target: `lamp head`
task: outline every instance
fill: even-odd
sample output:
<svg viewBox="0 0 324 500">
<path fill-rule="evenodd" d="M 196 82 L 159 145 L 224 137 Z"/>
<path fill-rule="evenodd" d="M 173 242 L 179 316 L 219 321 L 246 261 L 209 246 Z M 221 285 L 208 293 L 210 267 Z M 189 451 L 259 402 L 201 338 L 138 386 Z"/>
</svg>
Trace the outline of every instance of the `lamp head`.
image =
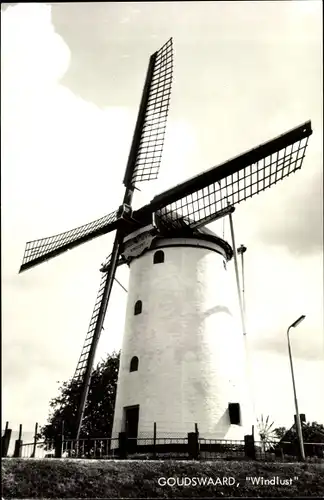
<svg viewBox="0 0 324 500">
<path fill-rule="evenodd" d="M 299 317 L 291 326 L 291 327 L 295 327 L 294 328 L 298 326 L 305 318 L 307 316 L 303 315 Z"/>
<path fill-rule="evenodd" d="M 241 254 L 246 253 L 244 252 L 248 249 L 242 244 L 241 245 L 237 250 L 238 253 Z"/>
</svg>

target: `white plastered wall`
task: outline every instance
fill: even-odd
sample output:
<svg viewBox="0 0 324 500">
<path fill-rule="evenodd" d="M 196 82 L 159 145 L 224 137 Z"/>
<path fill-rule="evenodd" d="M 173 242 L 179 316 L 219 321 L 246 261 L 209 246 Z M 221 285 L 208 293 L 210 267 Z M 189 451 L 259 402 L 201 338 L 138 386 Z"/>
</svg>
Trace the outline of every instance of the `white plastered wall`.
<svg viewBox="0 0 324 500">
<path fill-rule="evenodd" d="M 118 382 L 113 431 L 114 438 L 124 429 L 124 407 L 139 405 L 138 437 L 151 437 L 153 433 L 153 423 L 156 422 L 158 436 L 186 437 L 188 432 L 194 431 L 196 422 L 201 437 L 221 439 L 243 439 L 245 434 L 251 434 L 251 415 L 245 375 L 245 355 L 242 331 L 233 306 L 236 299 L 235 284 L 231 282 L 224 265 L 225 259 L 215 243 L 208 242 L 209 248 L 202 248 L 203 241 L 172 239 L 172 245 L 180 244 L 185 246 L 169 246 L 170 239 L 159 244 L 165 255 L 165 263 L 153 264 L 153 256 L 156 250 L 151 250 L 131 261 L 126 317 Z M 241 409 L 242 425 L 230 425 L 228 406 L 229 402 L 240 403 Z M 133 356 L 139 357 L 139 371 L 129 372 L 130 361 Z M 134 316 L 134 305 L 137 300 L 142 300 L 142 313 Z"/>
</svg>

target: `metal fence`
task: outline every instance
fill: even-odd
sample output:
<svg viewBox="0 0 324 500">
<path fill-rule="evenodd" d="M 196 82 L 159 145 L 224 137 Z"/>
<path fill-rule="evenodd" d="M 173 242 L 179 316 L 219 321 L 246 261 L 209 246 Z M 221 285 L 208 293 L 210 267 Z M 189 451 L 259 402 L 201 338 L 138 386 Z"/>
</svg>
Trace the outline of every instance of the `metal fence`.
<svg viewBox="0 0 324 500">
<path fill-rule="evenodd" d="M 234 440 L 204 438 L 198 431 L 198 424 L 195 425 L 195 432 L 190 432 L 185 436 L 178 437 L 173 434 L 164 432 L 158 433 L 155 424 L 153 432 L 141 434 L 136 438 L 128 437 L 125 432 L 110 438 L 82 438 L 78 440 L 64 438 L 61 434 L 54 442 L 37 441 L 37 423 L 33 442 L 22 443 L 22 428 L 20 424 L 18 439 L 17 438 L 11 457 L 32 458 L 67 458 L 90 459 L 180 459 L 215 460 L 219 459 L 232 460 L 239 460 L 250 459 L 264 461 L 300 461 L 298 441 L 291 442 L 275 441 L 255 441 L 252 435 L 245 436 L 244 441 Z M 304 443 L 304 448 L 307 461 L 324 461 L 324 443 Z M 11 432 L 7 424 L 1 441 L 2 457 L 10 457 L 8 451 Z"/>
<path fill-rule="evenodd" d="M 125 444 L 125 454 L 129 459 L 178 458 L 189 459 L 188 448 L 188 440 L 185 438 L 153 438 L 155 437 L 145 438 L 141 437 L 139 438 L 128 438 Z M 97 459 L 120 458 L 122 454 L 120 438 L 105 438 L 101 439 L 91 438 L 89 439 L 81 439 L 77 441 L 69 439 L 62 442 L 62 457 L 77 458 L 95 458 Z M 121 457 L 126 459 L 126 456 Z"/>
<path fill-rule="evenodd" d="M 265 443 L 260 441 L 255 443 L 256 459 L 271 461 L 287 461 L 291 462 L 300 460 L 299 441 L 292 442 L 284 441 L 276 441 Z M 324 443 L 304 443 L 305 456 L 307 461 L 324 461 Z"/>
<path fill-rule="evenodd" d="M 140 460 L 155 459 L 175 459 L 188 460 L 192 459 L 205 460 L 246 460 L 253 459 L 261 461 L 273 461 L 290 462 L 300 460 L 298 444 L 287 442 L 254 442 L 254 455 L 248 452 L 246 441 L 230 440 L 207 439 L 197 436 L 196 446 L 190 442 L 189 438 L 128 438 L 123 447 L 119 438 L 92 438 L 82 439 L 78 441 L 70 439 L 61 440 L 60 445 L 53 443 L 38 442 L 35 451 L 35 443 L 21 443 L 19 456 L 23 458 L 52 458 L 99 459 L 120 459 L 124 458 Z M 306 457 L 306 461 L 324 461 L 324 443 L 304 443 Z"/>
<path fill-rule="evenodd" d="M 55 447 L 54 443 L 45 443 L 45 441 L 37 441 L 35 446 L 35 442 L 25 443 L 21 443 L 19 448 L 19 452 L 17 454 L 19 458 L 52 458 L 55 454 Z"/>
<path fill-rule="evenodd" d="M 247 458 L 245 441 L 235 440 L 225 440 L 209 439 L 199 438 L 199 453 L 200 459 L 208 460 L 221 459 L 235 459 L 235 460 Z"/>
</svg>

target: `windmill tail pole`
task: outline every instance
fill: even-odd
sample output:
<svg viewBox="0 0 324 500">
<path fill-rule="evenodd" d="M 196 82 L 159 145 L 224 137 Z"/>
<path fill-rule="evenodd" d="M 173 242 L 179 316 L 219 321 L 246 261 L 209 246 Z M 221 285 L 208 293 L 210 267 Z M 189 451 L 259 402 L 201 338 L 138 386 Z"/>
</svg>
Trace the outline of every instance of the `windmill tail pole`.
<svg viewBox="0 0 324 500">
<path fill-rule="evenodd" d="M 76 440 L 79 441 L 80 432 L 84 414 L 85 407 L 89 390 L 94 359 L 105 316 L 114 279 L 116 271 L 122 238 L 121 232 L 117 228 L 115 239 L 111 256 L 111 260 L 106 281 L 104 292 L 101 304 L 97 323 L 91 347 L 90 349 L 88 361 L 85 373 L 80 404 L 78 410 L 76 426 Z"/>
<path fill-rule="evenodd" d="M 244 264 L 244 251 L 241 251 L 241 260 L 242 278 L 242 304 L 244 317 L 245 325 L 246 323 L 246 313 L 245 294 L 245 283 Z"/>
<path fill-rule="evenodd" d="M 241 265 L 242 285 L 242 304 L 244 320 L 245 327 L 246 329 L 246 317 L 247 319 L 246 311 L 245 292 L 245 280 L 244 261 L 244 253 L 246 252 L 247 248 L 243 245 L 241 244 L 240 248 L 238 250 L 239 255 L 240 253 L 241 259 Z"/>
<path fill-rule="evenodd" d="M 233 223 L 232 213 L 229 213 L 230 228 L 232 241 L 234 262 L 237 288 L 239 303 L 240 310 L 243 335 L 246 335 L 246 331 L 245 318 L 241 291 L 239 274 L 238 267 L 237 255 L 235 239 Z"/>
</svg>

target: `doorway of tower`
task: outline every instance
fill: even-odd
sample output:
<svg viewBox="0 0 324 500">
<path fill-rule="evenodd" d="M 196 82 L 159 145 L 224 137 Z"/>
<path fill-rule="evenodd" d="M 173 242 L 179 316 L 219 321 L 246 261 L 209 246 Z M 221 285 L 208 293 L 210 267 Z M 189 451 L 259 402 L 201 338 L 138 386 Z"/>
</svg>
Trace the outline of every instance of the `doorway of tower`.
<svg viewBox="0 0 324 500">
<path fill-rule="evenodd" d="M 139 414 L 139 405 L 133 405 L 135 406 L 124 407 L 124 413 L 125 431 L 127 435 L 128 441 L 128 452 L 130 453 L 135 452 L 137 445 L 138 430 Z"/>
</svg>

